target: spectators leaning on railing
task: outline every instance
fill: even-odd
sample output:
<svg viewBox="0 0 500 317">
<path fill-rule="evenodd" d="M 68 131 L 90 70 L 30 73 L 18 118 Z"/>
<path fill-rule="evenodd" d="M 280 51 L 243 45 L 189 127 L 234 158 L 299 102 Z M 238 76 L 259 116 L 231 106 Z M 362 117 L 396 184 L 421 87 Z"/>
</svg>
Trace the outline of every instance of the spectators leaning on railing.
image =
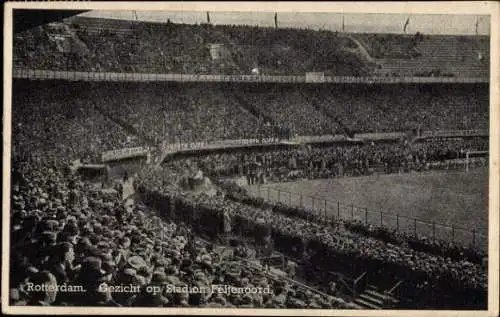
<svg viewBox="0 0 500 317">
<path fill-rule="evenodd" d="M 367 175 L 374 172 L 393 173 L 415 170 L 419 171 L 429 169 L 429 163 L 455 159 L 465 159 L 467 151 L 483 151 L 488 149 L 488 139 L 478 137 L 469 139 L 447 140 L 431 140 L 408 144 L 398 143 L 379 143 L 356 145 L 337 145 L 264 149 L 243 150 L 220 153 L 206 153 L 193 156 L 189 159 L 202 169 L 209 176 L 218 177 L 249 176 L 254 169 L 264 176 L 267 182 L 280 182 L 306 178 L 306 179 L 329 178 L 353 175 Z M 175 167 L 176 160 L 164 163 Z M 252 167 L 252 164 L 258 164 L 258 168 Z"/>
<path fill-rule="evenodd" d="M 452 258 L 420 251 L 413 249 L 406 244 L 394 244 L 352 231 L 343 229 L 337 224 L 324 224 L 308 221 L 289 213 L 284 213 L 279 209 L 262 208 L 237 201 L 225 199 L 220 196 L 211 197 L 205 196 L 193 196 L 188 192 L 182 192 L 172 182 L 174 178 L 172 174 L 175 168 L 169 167 L 164 170 L 151 170 L 141 176 L 138 181 L 139 187 L 144 194 L 156 192 L 159 197 L 167 197 L 174 201 L 179 201 L 173 212 L 183 215 L 188 219 L 212 219 L 216 224 L 203 221 L 204 225 L 215 230 L 224 210 L 233 220 L 232 227 L 234 231 L 242 230 L 248 236 L 261 231 L 262 226 L 268 226 L 271 230 L 277 248 L 288 254 L 295 253 L 289 247 L 302 240 L 303 248 L 310 248 L 315 254 L 324 256 L 313 260 L 317 266 L 327 265 L 337 257 L 348 258 L 369 270 L 376 266 L 383 266 L 384 270 L 375 275 L 383 282 L 384 272 L 394 272 L 402 279 L 411 279 L 415 286 L 422 287 L 429 292 L 443 292 L 462 299 L 468 291 L 472 302 L 480 302 L 486 286 L 486 275 L 483 266 L 466 261 L 464 258 Z M 408 291 L 414 296 L 422 296 L 416 289 Z M 437 293 L 433 293 L 439 299 Z"/>
</svg>

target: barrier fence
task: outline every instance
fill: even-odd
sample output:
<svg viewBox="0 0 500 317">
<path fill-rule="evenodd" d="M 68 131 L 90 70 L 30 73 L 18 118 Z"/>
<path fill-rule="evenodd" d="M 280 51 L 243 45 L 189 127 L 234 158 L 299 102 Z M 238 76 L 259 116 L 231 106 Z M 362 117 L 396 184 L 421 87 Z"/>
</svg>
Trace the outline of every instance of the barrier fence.
<svg viewBox="0 0 500 317">
<path fill-rule="evenodd" d="M 305 208 L 316 215 L 321 217 L 326 220 L 354 220 L 378 227 L 385 227 L 394 229 L 400 233 L 404 233 L 420 237 L 426 237 L 435 241 L 450 241 L 479 248 L 486 251 L 488 239 L 481 229 L 473 228 L 466 228 L 460 227 L 454 224 L 448 225 L 431 221 L 425 221 L 420 219 L 399 214 L 388 213 L 381 211 L 374 211 L 364 207 L 359 207 L 352 204 L 344 204 L 339 201 L 292 192 L 268 186 L 256 186 L 248 188 L 250 194 L 271 202 L 278 202 L 286 205 Z"/>
<path fill-rule="evenodd" d="M 447 137 L 468 136 L 488 136 L 490 132 L 486 129 L 473 129 L 471 130 L 455 130 L 433 131 L 424 131 L 421 133 L 421 137 Z"/>
<path fill-rule="evenodd" d="M 320 80 L 308 81 L 305 75 L 288 76 L 276 75 L 235 75 L 213 74 L 176 74 L 142 73 L 104 72 L 74 71 L 60 70 L 39 70 L 19 68 L 13 68 L 12 73 L 13 78 L 19 78 L 43 80 L 52 80 L 89 81 L 134 81 L 138 82 L 159 81 L 194 82 L 256 82 L 279 83 L 328 83 L 351 84 L 379 84 L 414 83 L 418 84 L 425 83 L 429 84 L 434 83 L 489 83 L 489 77 L 366 77 L 344 76 L 326 76 Z"/>
<path fill-rule="evenodd" d="M 211 149 L 245 145 L 255 145 L 278 144 L 283 143 L 296 144 L 319 143 L 349 141 L 356 142 L 360 139 L 381 140 L 396 140 L 404 134 L 403 132 L 389 132 L 387 133 L 368 133 L 355 135 L 355 139 L 348 139 L 342 135 L 303 136 L 296 136 L 288 139 L 268 138 L 250 138 L 223 140 L 199 141 L 181 141 L 173 143 L 164 142 L 161 146 L 161 151 L 168 154 L 174 152 L 203 149 Z M 457 136 L 487 136 L 489 131 L 478 129 L 477 130 L 451 131 L 442 131 L 436 134 L 431 132 L 425 134 L 425 137 L 434 138 L 432 137 Z"/>
<path fill-rule="evenodd" d="M 226 219 L 224 206 L 216 206 L 204 203 L 196 202 L 176 194 L 162 193 L 150 189 L 137 183 L 137 193 L 145 204 L 158 212 L 158 216 L 189 224 L 196 234 L 210 239 L 240 233 L 247 238 L 260 241 L 259 246 L 267 244 L 265 237 L 272 235 L 273 248 L 289 258 L 296 259 L 301 259 L 304 250 L 322 256 L 314 256 L 307 260 L 308 266 L 323 271 L 334 271 L 351 278 L 346 285 L 356 291 L 358 286 L 369 280 L 371 284 L 393 291 L 401 280 L 406 280 L 409 275 L 414 283 L 405 283 L 404 298 L 410 298 L 424 305 L 436 303 L 449 305 L 454 308 L 457 300 L 462 304 L 469 300 L 483 304 L 486 297 L 486 288 L 481 284 L 466 288 L 467 284 L 460 279 L 451 279 L 446 275 L 438 274 L 437 278 L 433 273 L 421 269 L 415 270 L 415 266 L 409 264 L 401 265 L 399 261 L 391 260 L 381 262 L 371 257 L 329 246 L 321 242 L 320 238 L 311 236 L 303 236 L 297 232 L 290 232 L 279 225 L 275 226 L 265 222 L 254 213 L 243 210 L 232 213 Z M 416 286 L 428 280 L 430 285 L 423 288 Z"/>
</svg>

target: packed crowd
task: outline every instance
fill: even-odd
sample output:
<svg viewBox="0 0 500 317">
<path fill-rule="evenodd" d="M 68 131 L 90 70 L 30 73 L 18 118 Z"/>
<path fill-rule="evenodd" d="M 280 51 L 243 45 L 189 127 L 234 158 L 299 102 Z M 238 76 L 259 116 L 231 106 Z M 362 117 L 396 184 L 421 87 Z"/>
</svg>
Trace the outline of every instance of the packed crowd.
<svg viewBox="0 0 500 317">
<path fill-rule="evenodd" d="M 334 105 L 339 114 L 329 114 L 332 119 L 340 116 L 345 125 L 359 131 L 389 131 L 410 129 L 422 120 L 424 128 L 468 128 L 487 117 L 487 95 L 480 86 L 480 92 L 466 96 L 468 89 L 454 89 L 454 93 L 436 93 L 427 99 L 410 97 L 404 103 L 399 97 L 407 95 L 396 89 L 397 98 L 389 92 L 378 99 L 372 91 L 361 94 L 346 90 L 342 93 L 315 91 L 322 99 L 307 101 L 310 92 L 265 92 L 259 97 L 244 94 L 236 99 L 229 88 L 140 85 L 109 84 L 90 87 L 85 83 L 67 83 L 16 81 L 13 90 L 13 151 L 14 163 L 11 221 L 11 303 L 21 305 L 183 306 L 350 308 L 349 304 L 335 297 L 319 297 L 282 282 L 278 282 L 246 269 L 237 260 L 231 265 L 219 257 L 215 247 L 199 247 L 193 227 L 152 217 L 150 207 L 142 205 L 125 208 L 118 203 L 116 197 L 109 197 L 70 175 L 67 168 L 58 163 L 77 158 L 97 162 L 102 151 L 144 145 L 148 139 L 155 144 L 164 140 L 219 140 L 258 134 L 258 115 L 245 106 L 265 100 L 269 108 L 258 108 L 267 116 L 281 123 L 287 116 L 301 119 L 291 122 L 300 134 L 328 133 L 338 120 L 328 121 L 318 108 Z M 398 145 L 364 145 L 252 151 L 240 154 L 214 154 L 169 162 L 161 167 L 143 170 L 135 185 L 145 196 L 152 192 L 168 197 L 178 204 L 177 213 L 187 209 L 211 216 L 206 219 L 224 219 L 224 232 L 259 236 L 257 228 L 268 228 L 277 249 L 293 257 L 302 257 L 305 250 L 310 262 L 328 269 L 334 268 L 337 259 L 347 259 L 370 271 L 375 282 L 394 281 L 384 273 L 391 272 L 399 278 L 415 281 L 414 287 L 409 286 L 408 295 L 418 300 L 426 296 L 427 303 L 468 301 L 471 306 L 484 304 L 487 276 L 484 264 L 463 257 L 417 247 L 405 241 L 400 243 L 388 242 L 375 234 L 337 223 L 314 221 L 282 208 L 271 208 L 232 197 L 230 192 L 219 186 L 215 196 L 193 194 L 175 185 L 188 173 L 201 169 L 209 176 L 228 176 L 247 173 L 250 162 L 262 167 L 270 181 L 282 181 L 300 177 L 318 178 L 367 173 L 372 166 L 382 166 L 385 172 L 424 168 L 427 162 L 463 156 L 466 149 L 487 150 L 487 140 L 475 139 Z M 238 286 L 271 286 L 272 292 L 269 296 L 223 296 L 216 294 L 181 296 L 143 291 L 149 285 L 201 286 L 220 283 Z M 80 296 L 79 291 L 40 292 L 29 290 L 29 283 L 41 285 L 83 285 L 87 296 Z M 104 283 L 108 285 L 125 284 L 136 286 L 140 291 L 133 295 L 116 294 L 97 288 Z M 466 125 L 458 124 L 452 113 L 467 113 Z M 195 227 L 212 226 L 211 221 L 192 223 Z M 442 292 L 456 298 L 443 299 Z"/>
<path fill-rule="evenodd" d="M 434 302 L 430 305 L 444 305 L 446 301 L 463 302 L 464 299 L 473 305 L 483 302 L 487 281 L 484 265 L 469 262 L 463 258 L 453 259 L 449 257 L 415 250 L 405 244 L 393 244 L 358 232 L 347 230 L 338 224 L 313 222 L 300 217 L 294 217 L 280 211 L 253 205 L 241 201 L 228 199 L 223 193 L 212 197 L 201 195 L 193 196 L 188 192 L 180 192 L 173 182 L 172 170 L 176 167 L 168 166 L 161 170 L 150 170 L 141 175 L 138 181 L 144 192 L 157 192 L 176 201 L 181 200 L 180 208 L 176 207 L 176 212 L 187 213 L 191 210 L 217 218 L 225 218 L 224 223 L 229 222 L 229 227 L 235 234 L 239 231 L 248 237 L 254 234 L 258 237 L 263 233 L 255 228 L 270 228 L 277 249 L 291 256 L 296 256 L 299 248 L 307 249 L 312 263 L 318 266 L 330 269 L 335 268 L 336 258 L 348 259 L 357 263 L 357 269 L 371 271 L 373 281 L 383 284 L 394 280 L 394 276 L 400 279 L 412 281 L 412 285 L 407 286 L 408 296 L 418 299 L 432 292 L 433 297 L 426 299 Z M 205 220 L 201 225 L 213 228 L 218 226 Z M 445 299 L 443 294 L 455 297 Z M 391 272 L 391 278 L 384 272 Z"/>
<path fill-rule="evenodd" d="M 27 154 L 48 159 L 79 159 L 95 162 L 100 161 L 100 154 L 105 151 L 144 145 L 144 141 L 131 134 L 118 124 L 98 111 L 92 104 L 93 99 L 88 96 L 82 96 L 88 90 L 78 84 L 58 86 L 53 83 L 28 82 L 22 81 L 14 84 L 12 108 L 12 150 L 14 156 Z"/>
<path fill-rule="evenodd" d="M 309 179 L 328 178 L 369 174 L 374 172 L 393 173 L 430 169 L 430 163 L 460 158 L 465 158 L 467 151 L 484 151 L 488 149 L 488 140 L 483 138 L 473 138 L 471 139 L 441 140 L 427 142 L 423 141 L 411 144 L 397 143 L 374 143 L 357 145 L 297 146 L 282 148 L 267 148 L 258 150 L 204 154 L 190 158 L 207 174 L 213 177 L 254 176 L 269 182 L 282 182 L 305 178 Z M 175 160 L 166 164 L 176 165 Z"/>
<path fill-rule="evenodd" d="M 485 252 L 474 245 L 466 245 L 446 239 L 437 239 L 419 235 L 414 232 L 400 231 L 394 228 L 374 225 L 361 220 L 340 218 L 322 213 L 318 213 L 301 206 L 291 206 L 278 202 L 266 201 L 261 198 L 252 196 L 245 188 L 230 180 L 220 180 L 216 181 L 217 185 L 224 189 L 227 198 L 263 209 L 271 209 L 277 212 L 292 217 L 300 218 L 322 224 L 331 224 L 335 226 L 342 226 L 347 230 L 357 234 L 374 238 L 395 245 L 405 245 L 414 250 L 442 256 L 456 260 L 466 260 L 478 264 L 482 264 L 486 257 Z"/>
<path fill-rule="evenodd" d="M 97 91 L 103 93 L 99 106 L 106 110 L 110 115 L 128 123 L 141 134 L 146 135 L 158 144 L 165 140 L 170 143 L 183 142 L 208 142 L 216 140 L 241 139 L 254 135 L 258 127 L 257 118 L 241 107 L 228 91 L 215 87 L 210 92 L 206 90 L 206 86 L 181 86 L 173 84 L 163 85 L 147 84 L 113 84 L 107 85 L 106 93 L 96 86 Z M 112 91 L 112 96 L 108 93 Z"/>
<path fill-rule="evenodd" d="M 344 46 L 349 47 L 349 41 L 334 32 L 280 28 L 276 29 L 246 26 L 216 25 L 197 25 L 166 23 L 154 23 L 122 21 L 115 26 L 104 26 L 94 25 L 93 19 L 78 18 L 58 25 L 44 25 L 17 34 L 14 40 L 15 66 L 37 69 L 121 72 L 221 74 L 251 74 L 252 69 L 256 67 L 264 74 L 299 74 L 320 69 L 328 74 L 361 76 L 369 74 L 373 66 L 353 51 L 338 49 Z M 225 45 L 220 58 L 213 59 L 208 46 L 212 43 Z"/>
<path fill-rule="evenodd" d="M 90 183 L 81 181 L 78 176 L 61 173 L 60 166 L 48 166 L 31 162 L 16 163 L 17 176 L 13 178 L 11 219 L 10 300 L 12 305 L 55 306 L 165 307 L 316 308 L 352 308 L 351 304 L 338 297 L 319 295 L 291 283 L 268 276 L 245 265 L 230 252 L 225 254 L 213 244 L 202 242 L 189 226 L 159 218 L 149 207 L 139 204 L 122 204 L 116 195 L 106 194 L 92 187 Z M 257 294 L 244 291 L 224 291 L 211 285 L 228 285 L 236 289 L 259 288 L 263 291 Z M 172 291 L 188 287 L 208 290 L 204 293 Z M 240 257 L 246 252 L 237 252 Z"/>
<path fill-rule="evenodd" d="M 337 118 L 347 127 L 356 133 L 405 131 L 489 129 L 489 106 L 487 85 L 436 85 L 424 87 L 417 85 L 397 85 L 375 86 L 361 85 L 359 86 L 343 86 L 323 88 L 319 88 L 303 93 L 312 105 L 331 118 Z"/>
<path fill-rule="evenodd" d="M 11 297 L 12 302 L 17 305 L 186 306 L 219 307 L 274 307 L 349 308 L 348 304 L 337 298 L 324 299 L 259 277 L 244 269 L 225 266 L 210 247 L 205 249 L 196 246 L 194 236 L 188 227 L 163 221 L 151 215 L 148 206 L 137 206 L 131 211 L 117 204 L 116 197 L 107 197 L 91 188 L 88 184 L 64 175 L 61 166 L 44 166 L 31 162 L 14 166 L 18 174 L 13 179 L 12 206 Z M 445 291 L 473 289 L 471 302 L 480 302 L 481 290 L 486 287 L 485 267 L 476 261 L 470 262 L 462 258 L 419 250 L 405 243 L 391 243 L 339 223 L 312 222 L 287 211 L 283 207 L 270 209 L 234 199 L 227 190 L 220 188 L 217 197 L 193 196 L 188 192 L 183 192 L 176 184 L 181 177 L 203 165 L 191 159 L 158 169 L 144 170 L 137 183 L 165 194 L 207 206 L 217 213 L 223 211 L 229 215 L 230 230 L 245 230 L 241 223 L 257 223 L 271 228 L 276 248 L 292 256 L 303 255 L 295 248 L 290 248 L 289 238 L 301 240 L 310 260 L 319 263 L 330 263 L 335 257 L 352 258 L 372 269 L 383 264 L 394 268 L 401 278 L 411 278 L 419 289 L 433 288 L 432 292 L 441 292 L 446 285 L 453 287 Z M 194 296 L 183 297 L 170 294 L 153 294 L 143 291 L 147 285 L 206 285 L 230 280 L 233 286 L 260 285 L 271 285 L 275 292 L 270 296 L 259 298 L 248 296 L 227 297 L 211 294 L 204 297 Z M 29 291 L 30 283 L 49 285 L 61 284 L 61 280 L 68 284 L 83 285 L 90 296 L 78 296 L 78 290 L 55 293 Z M 136 295 L 120 296 L 98 288 L 103 283 L 110 285 L 125 283 L 138 286 Z"/>
<path fill-rule="evenodd" d="M 427 96 L 413 98 L 411 93 L 402 93 L 397 96 L 388 90 L 366 91 L 352 91 L 344 86 L 341 91 L 311 90 L 297 87 L 277 90 L 273 87 L 235 91 L 229 87 L 213 86 L 208 90 L 198 85 L 183 85 L 141 84 L 137 83 L 96 85 L 81 83 L 65 84 L 63 89 L 57 83 L 37 84 L 20 81 L 14 84 L 13 113 L 14 151 L 21 142 L 35 153 L 42 151 L 56 153 L 61 156 L 82 158 L 103 151 L 143 145 L 157 146 L 162 143 L 210 142 L 215 140 L 242 139 L 263 136 L 267 124 L 271 127 L 278 125 L 291 131 L 291 135 L 328 135 L 345 133 L 343 126 L 354 132 L 388 132 L 417 130 L 421 131 L 445 129 L 450 130 L 488 128 L 488 98 L 478 89 L 479 93 L 470 93 L 470 86 L 448 92 L 445 88 L 435 88 L 439 97 L 433 97 L 426 104 Z M 406 105 L 404 98 L 407 94 L 413 100 Z M 410 92 L 414 88 L 406 87 Z"/>
<path fill-rule="evenodd" d="M 238 93 L 246 106 L 256 110 L 256 112 L 264 115 L 277 124 L 289 126 L 294 133 L 300 135 L 328 135 L 337 133 L 335 121 L 313 106 L 309 101 L 309 96 L 303 95 L 300 89 L 281 87 L 267 87 L 264 89 L 251 89 Z"/>
<path fill-rule="evenodd" d="M 157 73 L 242 74 L 248 74 L 255 66 L 264 74 L 302 74 L 308 71 L 323 71 L 329 75 L 366 76 L 378 71 L 370 59 L 381 59 L 384 67 L 386 60 L 400 62 L 402 70 L 407 61 L 415 61 L 406 71 L 411 75 L 423 74 L 418 66 L 429 69 L 427 64 L 435 65 L 435 75 L 440 76 L 450 75 L 464 77 L 487 73 L 487 63 L 489 52 L 489 38 L 485 36 L 429 36 L 421 34 L 350 34 L 346 36 L 337 32 L 282 28 L 274 29 L 259 27 L 228 25 L 193 25 L 168 23 L 153 23 L 98 19 L 91 19 L 78 17 L 64 23 L 45 25 L 17 34 L 14 43 L 14 51 L 18 57 L 15 61 L 15 66 L 43 69 L 62 69 L 82 71 L 111 71 Z M 216 60 L 212 59 L 208 47 L 210 43 L 224 44 L 220 58 Z M 392 73 L 395 77 L 400 73 L 398 67 Z M 482 60 L 477 58 L 478 52 L 485 56 Z M 360 44 L 365 50 L 358 49 Z"/>
</svg>

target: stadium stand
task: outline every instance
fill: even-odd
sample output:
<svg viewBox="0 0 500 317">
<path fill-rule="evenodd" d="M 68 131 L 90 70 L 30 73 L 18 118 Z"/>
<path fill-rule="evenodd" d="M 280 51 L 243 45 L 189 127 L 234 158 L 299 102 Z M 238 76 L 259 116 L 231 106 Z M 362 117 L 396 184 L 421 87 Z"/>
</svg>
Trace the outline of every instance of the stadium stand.
<svg viewBox="0 0 500 317">
<path fill-rule="evenodd" d="M 95 162 L 100 160 L 100 152 L 121 148 L 132 147 L 145 142 L 130 134 L 121 126 L 112 121 L 97 110 L 93 105 L 100 100 L 87 96 L 85 88 L 77 84 L 70 87 L 64 85 L 64 89 L 58 89 L 52 83 L 22 82 L 13 85 L 12 130 L 13 134 L 13 155 L 24 155 L 37 156 L 43 159 L 74 159 L 78 158 Z"/>
<path fill-rule="evenodd" d="M 156 216 L 145 206 L 137 206 L 128 210 L 118 204 L 113 197 L 103 195 L 78 179 L 65 176 L 57 169 L 30 163 L 17 166 L 23 181 L 14 183 L 12 217 L 13 229 L 11 233 L 12 253 L 10 264 L 12 274 L 10 298 L 13 305 L 25 305 L 36 306 L 45 305 L 115 307 L 238 307 L 242 308 L 257 307 L 277 308 L 284 307 L 309 308 L 353 308 L 351 304 L 338 297 L 316 294 L 281 279 L 257 272 L 251 269 L 232 255 L 223 256 L 213 244 L 200 245 L 189 228 L 182 224 L 169 222 Z M 227 285 L 231 287 L 258 287 L 268 290 L 258 294 L 224 294 L 212 289 L 214 283 Z M 32 291 L 29 286 L 35 282 L 43 285 L 62 284 L 83 286 L 86 292 L 84 297 L 81 290 L 76 287 L 59 292 Z M 146 291 L 146 287 L 161 286 L 206 288 L 211 291 L 202 294 L 193 292 Z M 112 291 L 111 286 L 121 284 L 131 287 L 128 292 Z M 104 282 L 111 287 L 103 289 Z"/>
<path fill-rule="evenodd" d="M 375 70 L 377 74 L 383 76 L 423 76 L 478 77 L 489 77 L 489 38 L 485 36 L 449 36 L 427 35 L 418 33 L 413 35 L 391 34 L 357 34 L 353 36 L 364 43 L 368 51 L 381 66 Z"/>
<path fill-rule="evenodd" d="M 219 178 L 244 174 L 246 164 L 262 163 L 270 181 L 288 181 L 298 177 L 289 172 L 301 170 L 301 176 L 309 179 L 368 174 L 371 166 L 384 166 L 384 173 L 425 170 L 428 162 L 464 157 L 464 150 L 486 151 L 489 143 L 483 138 L 444 139 L 428 142 L 415 140 L 420 131 L 488 129 L 488 84 L 399 85 L 316 85 L 212 83 L 164 83 L 13 80 L 12 121 L 13 160 L 11 210 L 10 302 L 14 305 L 36 305 L 281 308 L 361 308 L 352 302 L 356 295 L 328 290 L 329 278 L 308 273 L 337 271 L 348 277 L 365 276 L 365 280 L 387 290 L 402 283 L 399 293 L 402 308 L 452 308 L 485 309 L 488 266 L 481 251 L 447 241 L 432 241 L 357 222 L 322 218 L 303 208 L 275 204 L 252 197 L 237 185 L 222 182 Z M 33 28 L 14 35 L 14 66 L 31 69 L 200 74 L 247 74 L 256 67 L 263 74 L 302 74 L 309 71 L 322 71 L 331 75 L 447 76 L 466 77 L 488 76 L 485 70 L 489 55 L 485 39 L 468 37 L 348 35 L 334 32 L 233 26 L 191 25 L 77 18 Z M 116 190 L 107 191 L 71 172 L 71 161 L 79 159 L 85 163 L 102 163 L 102 152 L 145 145 L 154 148 L 156 157 L 164 158 L 157 148 L 163 143 L 203 142 L 262 137 L 264 126 L 286 126 L 295 134 L 306 136 L 376 132 L 416 132 L 405 139 L 387 143 L 362 140 L 323 146 L 298 145 L 268 148 L 248 147 L 245 156 L 223 150 L 172 154 L 163 162 L 123 162 L 122 170 L 135 170 L 130 180 L 113 179 Z M 243 253 L 262 253 L 267 246 L 298 262 L 306 283 L 319 283 L 326 294 L 308 290 L 263 271 L 250 270 L 239 256 L 222 257 L 219 246 L 228 251 L 227 237 L 240 235 L 250 241 Z M 222 283 L 237 287 L 254 286 L 271 287 L 270 294 L 246 295 L 147 293 L 145 287 L 166 284 L 182 287 L 205 286 Z M 31 282 L 84 285 L 89 294 L 80 297 L 78 291 L 55 294 L 29 291 L 26 287 Z M 196 192 L 189 189 L 199 169 L 212 181 L 211 192 Z M 98 288 L 102 282 L 131 284 L 139 292 L 116 294 Z M 124 186 L 132 187 L 133 204 L 125 194 Z M 210 50 L 211 44 L 222 44 L 216 53 Z M 208 237 L 212 243 L 200 243 Z"/>
<path fill-rule="evenodd" d="M 140 143 L 156 146 L 166 139 L 169 143 L 234 139 L 241 139 L 260 136 L 265 122 L 275 125 L 288 125 L 297 135 L 313 135 L 344 134 L 343 126 L 354 132 L 392 132 L 488 129 L 488 100 L 487 87 L 483 85 L 457 85 L 392 85 L 358 86 L 331 85 L 319 88 L 312 86 L 262 85 L 250 87 L 236 84 L 114 83 L 69 83 L 62 81 L 50 81 L 43 84 L 21 81 L 15 85 L 15 100 L 14 117 L 21 125 L 35 115 L 43 117 L 39 120 L 41 130 L 43 120 L 63 125 L 66 121 L 58 121 L 56 116 L 73 111 L 90 111 L 97 120 L 90 120 L 85 124 L 94 126 L 89 133 L 97 133 L 99 125 L 103 127 L 111 126 L 118 131 L 109 135 L 118 141 L 108 139 L 101 142 L 113 142 L 100 149 L 114 149 Z M 57 129 L 51 137 L 42 133 L 26 140 L 53 140 L 57 133 Z M 69 102 L 79 106 L 68 109 L 63 107 Z M 85 120 L 77 115 L 71 115 L 72 120 Z M 43 108 L 36 112 L 30 110 L 32 106 Z M 34 100 L 50 100 L 51 102 L 38 103 Z M 61 132 L 69 127 L 57 127 Z M 57 93 L 47 96 L 52 89 Z M 49 148 L 58 145 L 48 143 Z M 68 131 L 68 142 L 72 142 Z M 76 92 L 79 97 L 73 101 Z M 134 140 L 127 141 L 127 135 Z M 82 146 L 77 151 L 84 151 Z"/>
<path fill-rule="evenodd" d="M 382 171 L 386 173 L 396 173 L 400 171 L 418 170 L 422 171 L 428 169 L 428 163 L 450 159 L 465 158 L 466 151 L 488 151 L 488 140 L 483 138 L 473 138 L 471 139 L 450 140 L 431 142 L 420 142 L 406 145 L 397 143 L 350 145 L 329 144 L 304 147 L 261 149 L 256 149 L 251 152 L 244 151 L 220 153 L 206 153 L 199 157 L 193 156 L 191 161 L 201 168 L 205 174 L 215 177 L 236 177 L 248 174 L 248 166 L 253 163 L 259 163 L 267 183 L 276 183 L 302 179 L 318 179 L 348 176 L 370 175 L 375 167 L 383 167 Z"/>
<path fill-rule="evenodd" d="M 74 17 L 61 22 L 37 27 L 17 34 L 14 49 L 16 57 L 14 66 L 35 69 L 161 73 L 231 74 L 251 74 L 252 69 L 258 69 L 260 74 L 289 75 L 321 70 L 326 75 L 349 76 L 377 75 L 382 76 L 414 76 L 489 77 L 489 49 L 487 37 L 458 36 L 406 35 L 346 34 L 337 32 L 287 29 L 272 29 L 238 26 L 187 25 L 170 23 L 150 23 L 120 20 Z M 219 52 L 213 55 L 209 48 L 214 44 L 219 47 Z"/>
<path fill-rule="evenodd" d="M 298 251 L 290 246 L 296 246 L 300 249 L 306 248 L 312 254 L 310 262 L 327 270 L 337 267 L 336 261 L 356 262 L 356 272 L 348 272 L 353 275 L 368 271 L 372 280 L 376 280 L 379 285 L 394 283 L 399 279 L 410 279 L 413 285 L 405 289 L 405 295 L 428 307 L 442 307 L 450 304 L 459 298 L 462 302 L 466 297 L 469 305 L 476 305 L 482 301 L 486 280 L 482 265 L 465 261 L 461 258 L 454 260 L 448 257 L 413 250 L 405 245 L 393 245 L 377 239 L 343 230 L 336 224 L 321 225 L 296 216 L 287 208 L 276 208 L 270 209 L 259 204 L 246 201 L 224 199 L 220 197 L 196 196 L 181 190 L 176 183 L 175 171 L 185 171 L 185 162 L 179 162 L 176 169 L 168 165 L 162 170 L 150 170 L 138 177 L 138 187 L 145 186 L 140 190 L 150 196 L 149 201 L 168 200 L 176 205 L 165 212 L 182 214 L 185 218 L 202 225 L 194 219 L 204 218 L 202 227 L 216 232 L 223 214 L 229 213 L 232 230 L 244 232 L 246 236 L 260 235 L 260 228 L 270 227 L 276 248 L 293 257 Z M 468 278 L 457 272 L 468 271 Z M 383 272 L 390 272 L 390 277 Z M 380 271 L 374 268 L 380 266 Z"/>
<path fill-rule="evenodd" d="M 328 74 L 345 75 L 358 75 L 368 74 L 373 66 L 363 60 L 358 53 L 340 49 L 351 41 L 332 32 L 321 32 L 311 39 L 311 30 L 272 29 L 235 26 L 189 25 L 166 23 L 138 23 L 130 21 L 101 21 L 97 27 L 94 19 L 78 17 L 69 20 L 65 23 L 41 26 L 16 35 L 14 50 L 17 57 L 14 62 L 16 66 L 34 69 L 105 71 L 157 73 L 238 74 L 251 74 L 252 69 L 259 68 L 261 73 L 274 74 L 299 74 L 309 70 L 319 69 Z M 210 44 L 222 45 L 221 54 L 212 57 L 210 50 Z M 325 46 L 318 51 L 317 45 Z M 321 50 L 327 55 L 318 55 Z"/>
</svg>

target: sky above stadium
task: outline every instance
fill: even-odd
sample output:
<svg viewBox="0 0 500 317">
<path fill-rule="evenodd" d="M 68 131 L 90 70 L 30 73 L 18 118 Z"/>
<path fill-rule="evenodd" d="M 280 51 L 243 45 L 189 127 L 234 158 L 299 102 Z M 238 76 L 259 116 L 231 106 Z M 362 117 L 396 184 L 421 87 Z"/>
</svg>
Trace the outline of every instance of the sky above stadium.
<svg viewBox="0 0 500 317">
<path fill-rule="evenodd" d="M 279 27 L 319 29 L 338 31 L 342 31 L 342 19 L 344 23 L 344 32 L 363 33 L 404 33 L 404 26 L 407 22 L 406 33 L 410 34 L 418 32 L 426 34 L 449 34 L 472 35 L 476 34 L 476 22 L 478 35 L 490 35 L 490 17 L 486 15 L 426 14 L 392 14 L 360 13 L 331 13 L 321 12 L 317 13 L 307 12 L 280 12 L 277 14 Z M 169 20 L 175 23 L 197 24 L 196 23 L 207 23 L 207 11 L 200 11 L 116 11 L 99 10 L 84 13 L 80 16 L 133 20 L 157 22 L 165 22 Z M 274 12 L 236 12 L 209 12 L 211 24 L 247 25 L 267 27 L 274 27 Z"/>
</svg>

